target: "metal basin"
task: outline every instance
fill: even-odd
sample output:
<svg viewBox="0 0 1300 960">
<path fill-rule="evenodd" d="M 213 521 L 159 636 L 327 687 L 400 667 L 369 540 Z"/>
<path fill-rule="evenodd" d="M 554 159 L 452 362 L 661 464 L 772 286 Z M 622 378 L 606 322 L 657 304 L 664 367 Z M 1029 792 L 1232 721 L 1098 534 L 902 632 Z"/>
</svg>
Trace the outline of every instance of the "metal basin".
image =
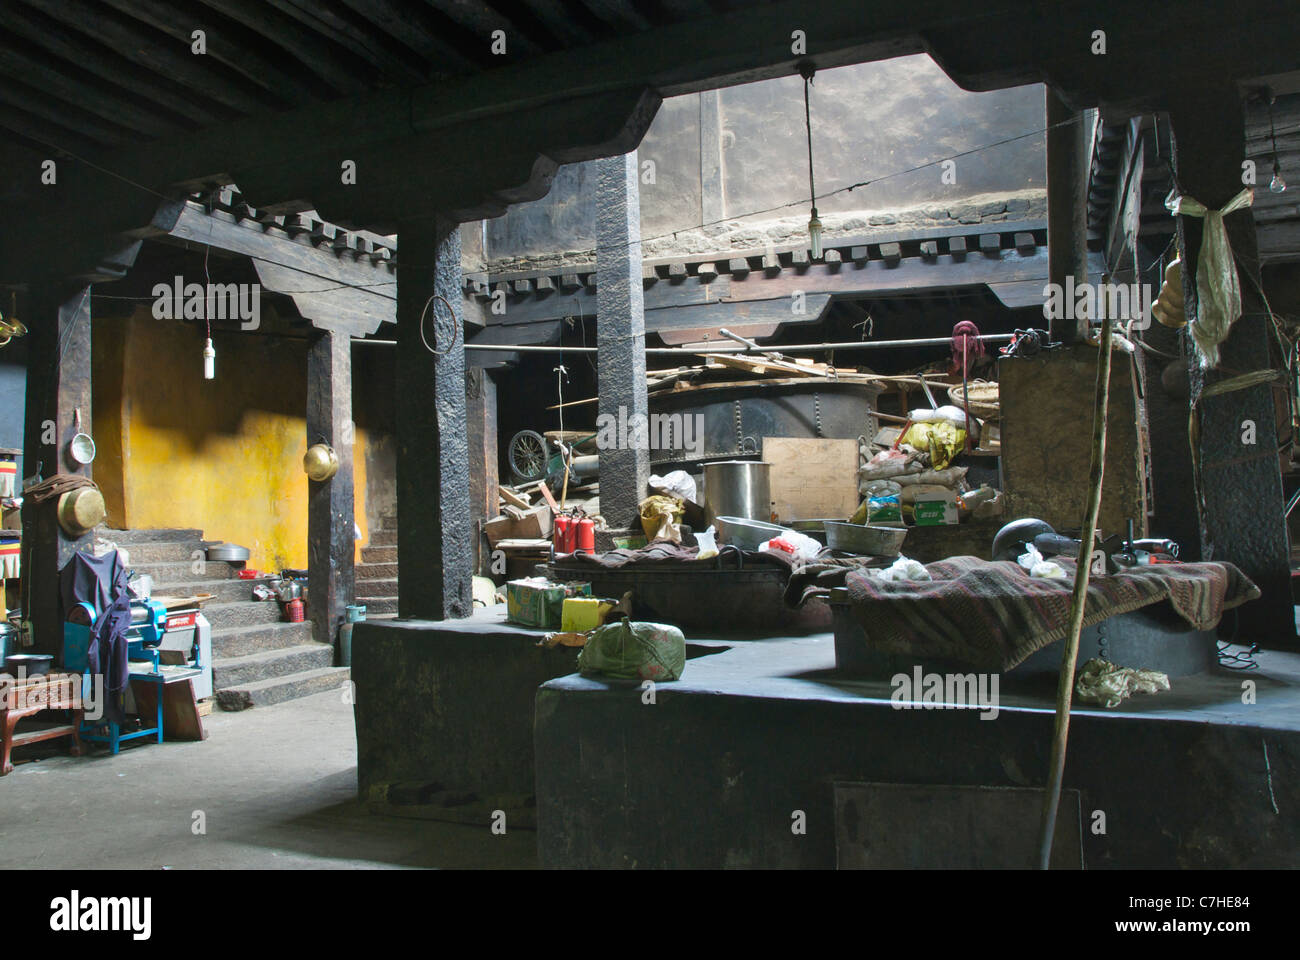
<svg viewBox="0 0 1300 960">
<path fill-rule="evenodd" d="M 761 544 L 779 535 L 785 528 L 774 524 L 733 516 L 717 516 L 713 520 L 718 539 L 724 543 L 733 544 L 745 550 L 757 550 Z"/>
<path fill-rule="evenodd" d="M 827 537 L 827 545 L 833 549 L 859 554 L 884 557 L 897 557 L 908 532 L 906 528 L 882 526 L 868 526 L 836 521 L 825 521 L 824 526 Z"/>
</svg>

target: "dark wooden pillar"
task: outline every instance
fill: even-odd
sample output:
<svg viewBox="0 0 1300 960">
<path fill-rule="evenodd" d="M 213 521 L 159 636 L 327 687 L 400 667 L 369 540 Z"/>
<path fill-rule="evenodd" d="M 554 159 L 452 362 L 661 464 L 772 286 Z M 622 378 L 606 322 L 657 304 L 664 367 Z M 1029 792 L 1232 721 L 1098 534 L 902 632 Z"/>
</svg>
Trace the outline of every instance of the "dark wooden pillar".
<svg viewBox="0 0 1300 960">
<path fill-rule="evenodd" d="M 1069 275 L 1078 284 L 1087 282 L 1087 220 L 1086 197 L 1089 168 L 1089 142 L 1085 114 L 1076 112 L 1063 102 L 1051 87 L 1045 87 L 1048 225 L 1049 276 L 1051 282 L 1065 289 Z M 1079 317 L 1072 320 L 1063 317 L 1050 319 L 1051 339 L 1072 343 L 1087 338 L 1088 319 Z"/>
<path fill-rule="evenodd" d="M 1199 458 L 1202 500 L 1200 523 L 1203 559 L 1234 562 L 1259 585 L 1264 597 L 1240 609 L 1241 639 L 1286 646 L 1295 644 L 1282 480 L 1276 446 L 1277 427 L 1272 386 L 1260 385 L 1199 400 L 1200 443 L 1192 455 Z M 1170 110 L 1177 182 L 1183 194 L 1217 210 L 1243 189 L 1244 114 L 1235 85 L 1227 84 L 1181 92 Z M 1205 372 L 1193 356 L 1190 373 L 1190 395 L 1194 402 L 1213 383 L 1251 371 L 1277 369 L 1280 363 L 1262 298 L 1256 234 L 1252 212 L 1248 208 L 1223 218 L 1238 268 L 1243 312 L 1220 348 L 1220 367 Z M 1196 273 L 1205 220 L 1181 215 L 1178 221 L 1186 311 L 1189 323 L 1197 316 Z M 1254 422 L 1255 443 L 1243 442 L 1246 421 Z"/>
<path fill-rule="evenodd" d="M 350 336 L 346 331 L 321 330 L 308 348 L 307 446 L 322 442 L 331 445 L 341 461 L 337 474 L 324 482 L 309 481 L 308 515 L 308 615 L 313 625 L 313 638 L 319 642 L 334 644 L 346 607 L 354 597 L 354 484 L 351 351 Z"/>
<path fill-rule="evenodd" d="M 490 562 L 484 537 L 481 532 L 481 522 L 497 515 L 499 477 L 497 421 L 497 386 L 490 373 L 482 367 L 470 367 L 466 379 L 466 403 L 470 461 L 469 466 L 474 553 L 474 571 L 486 576 Z"/>
<path fill-rule="evenodd" d="M 398 536 L 398 617 L 438 620 L 471 615 L 472 548 L 463 325 L 461 315 L 461 257 L 458 224 L 440 219 L 408 222 L 399 226 L 397 305 L 396 472 L 399 525 Z"/>
<path fill-rule="evenodd" d="M 24 319 L 29 329 L 23 467 L 28 477 L 39 472 L 44 480 L 59 473 L 92 476 L 91 465 L 80 465 L 69 456 L 68 445 L 75 433 L 76 410 L 80 409 L 83 432 L 93 435 L 91 400 L 91 307 L 90 286 L 49 283 L 36 286 Z M 89 549 L 94 533 L 75 540 L 67 536 L 57 523 L 57 498 L 42 504 L 24 502 L 22 575 L 24 615 L 32 622 L 37 652 L 59 655 L 63 646 L 57 573 L 78 549 Z"/>
</svg>

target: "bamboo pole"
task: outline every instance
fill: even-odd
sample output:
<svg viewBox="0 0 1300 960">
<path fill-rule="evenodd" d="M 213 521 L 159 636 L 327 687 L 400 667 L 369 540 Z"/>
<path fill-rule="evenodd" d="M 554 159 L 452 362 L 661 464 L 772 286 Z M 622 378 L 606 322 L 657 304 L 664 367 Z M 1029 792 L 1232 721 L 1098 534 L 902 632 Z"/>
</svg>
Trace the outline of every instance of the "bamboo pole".
<svg viewBox="0 0 1300 960">
<path fill-rule="evenodd" d="M 1101 501 L 1104 467 L 1111 356 L 1111 321 L 1106 315 L 1102 323 L 1094 406 L 1093 437 L 1089 492 L 1072 594 L 1069 626 L 1058 684 L 1054 732 L 1048 782 L 1040 826 L 1039 869 L 1049 868 L 1065 763 L 1076 661 L 1085 608 L 1091 556 Z"/>
</svg>

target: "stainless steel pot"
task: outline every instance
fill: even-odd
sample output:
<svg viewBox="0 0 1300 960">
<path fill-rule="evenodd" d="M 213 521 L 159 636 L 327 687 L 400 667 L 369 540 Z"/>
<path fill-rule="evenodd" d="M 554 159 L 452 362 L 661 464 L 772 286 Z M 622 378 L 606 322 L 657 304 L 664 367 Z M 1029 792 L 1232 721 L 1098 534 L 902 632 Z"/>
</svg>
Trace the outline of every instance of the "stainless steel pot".
<svg viewBox="0 0 1300 960">
<path fill-rule="evenodd" d="M 287 603 L 294 599 L 301 599 L 303 591 L 301 583 L 295 581 L 287 580 L 281 582 L 277 588 L 277 593 L 281 602 Z"/>
<path fill-rule="evenodd" d="M 771 464 L 760 461 L 735 461 L 710 462 L 704 466 L 705 503 L 707 519 L 711 522 L 718 516 L 735 517 L 769 523 L 771 516 L 770 476 Z"/>
</svg>

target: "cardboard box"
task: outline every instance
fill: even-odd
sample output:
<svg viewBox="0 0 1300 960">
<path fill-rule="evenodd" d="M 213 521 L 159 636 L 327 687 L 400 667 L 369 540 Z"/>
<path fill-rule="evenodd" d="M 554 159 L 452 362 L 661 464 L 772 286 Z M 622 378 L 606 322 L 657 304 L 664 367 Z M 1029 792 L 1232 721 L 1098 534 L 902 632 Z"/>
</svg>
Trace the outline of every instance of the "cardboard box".
<svg viewBox="0 0 1300 960">
<path fill-rule="evenodd" d="M 539 577 L 531 577 L 507 582 L 507 620 L 521 625 L 552 629 L 558 628 L 562 621 L 563 604 L 566 597 L 591 596 L 591 585 L 584 582 L 558 583 Z"/>
<path fill-rule="evenodd" d="M 523 517 L 518 519 L 504 515 L 485 522 L 484 531 L 493 550 L 501 540 L 514 539 L 550 539 L 553 527 L 553 517 L 549 506 L 544 504 L 528 511 Z"/>
<path fill-rule="evenodd" d="M 922 526 L 954 524 L 959 523 L 956 495 L 951 489 L 946 491 L 917 494 L 913 504 L 915 525 Z"/>
</svg>

